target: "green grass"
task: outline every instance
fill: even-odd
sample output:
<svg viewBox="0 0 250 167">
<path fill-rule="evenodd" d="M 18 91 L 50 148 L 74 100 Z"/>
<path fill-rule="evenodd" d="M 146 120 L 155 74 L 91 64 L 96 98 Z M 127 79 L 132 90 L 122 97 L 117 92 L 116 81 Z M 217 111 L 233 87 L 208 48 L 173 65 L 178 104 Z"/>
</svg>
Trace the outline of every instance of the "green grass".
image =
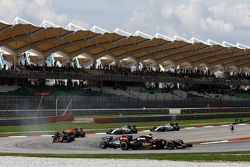
<svg viewBox="0 0 250 167">
<path fill-rule="evenodd" d="M 82 123 L 64 122 L 50 123 L 46 124 L 30 125 L 9 126 L 0 126 L 0 134 L 3 134 L 9 132 L 15 132 L 36 131 L 61 131 L 65 129 L 67 129 L 71 127 L 83 127 L 85 130 L 95 132 L 105 132 L 107 129 L 120 127 L 127 124 L 133 124 L 137 125 L 138 129 L 148 129 L 153 126 L 156 126 L 165 124 L 171 121 L 162 121 L 158 122 L 146 122 L 126 123 Z M 213 119 L 193 120 L 183 120 L 177 121 L 181 127 L 197 126 L 202 125 L 219 125 L 234 122 L 235 118 L 216 118 L 218 119 Z M 250 118 L 248 117 L 247 117 L 243 119 L 245 120 L 249 120 Z M 92 130 L 95 129 L 97 130 Z"/>
<path fill-rule="evenodd" d="M 228 152 L 226 153 L 160 153 L 140 154 L 37 154 L 17 153 L 0 153 L 0 156 L 12 156 L 33 157 L 39 157 L 58 158 L 102 158 L 123 159 L 141 159 L 160 160 L 164 160 L 185 161 L 250 161 L 250 152 Z"/>
</svg>

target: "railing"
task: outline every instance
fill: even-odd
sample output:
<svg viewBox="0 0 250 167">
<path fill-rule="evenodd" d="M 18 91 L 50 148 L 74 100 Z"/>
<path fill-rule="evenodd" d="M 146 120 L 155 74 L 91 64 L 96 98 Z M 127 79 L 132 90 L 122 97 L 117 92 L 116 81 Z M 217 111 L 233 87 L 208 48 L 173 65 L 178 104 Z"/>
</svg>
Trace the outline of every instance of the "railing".
<svg viewBox="0 0 250 167">
<path fill-rule="evenodd" d="M 241 85 L 250 85 L 250 81 L 248 80 L 235 80 L 217 79 L 213 78 L 203 79 L 195 78 L 177 77 L 159 76 L 141 75 L 137 75 L 115 74 L 103 74 L 95 75 L 87 73 L 64 72 L 47 72 L 25 71 L 0 71 L 0 78 L 27 78 L 48 79 L 78 79 L 83 80 L 104 81 L 116 81 L 137 82 L 164 82 L 179 83 L 200 84 L 222 85 L 228 84 Z"/>
</svg>

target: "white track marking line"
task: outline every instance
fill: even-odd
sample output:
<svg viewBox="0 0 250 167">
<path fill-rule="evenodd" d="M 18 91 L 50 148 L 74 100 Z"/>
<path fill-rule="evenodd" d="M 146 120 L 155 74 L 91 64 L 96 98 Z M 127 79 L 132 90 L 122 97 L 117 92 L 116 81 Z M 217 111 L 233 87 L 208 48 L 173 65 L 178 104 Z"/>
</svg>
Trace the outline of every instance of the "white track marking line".
<svg viewBox="0 0 250 167">
<path fill-rule="evenodd" d="M 203 126 L 203 128 L 211 128 L 216 126 Z"/>
<path fill-rule="evenodd" d="M 187 128 L 182 128 L 186 130 L 189 129 L 196 129 L 198 127 L 185 127 Z"/>
<path fill-rule="evenodd" d="M 231 125 L 229 125 L 219 125 L 222 127 L 227 127 Z"/>
<path fill-rule="evenodd" d="M 8 138 L 24 138 L 28 136 L 26 136 L 8 136 Z"/>
<path fill-rule="evenodd" d="M 97 135 L 102 135 L 107 133 L 94 133 Z"/>
<path fill-rule="evenodd" d="M 54 135 L 39 135 L 42 137 L 52 137 Z"/>
<path fill-rule="evenodd" d="M 243 123 L 242 124 L 238 124 L 236 125 L 240 125 L 238 126 L 248 125 Z"/>
<path fill-rule="evenodd" d="M 199 143 L 202 145 L 211 144 L 224 143 L 228 143 L 230 141 L 226 140 L 221 140 L 223 141 L 215 141 L 211 142 Z"/>
<path fill-rule="evenodd" d="M 150 132 L 150 130 L 143 130 L 143 132 Z"/>
</svg>

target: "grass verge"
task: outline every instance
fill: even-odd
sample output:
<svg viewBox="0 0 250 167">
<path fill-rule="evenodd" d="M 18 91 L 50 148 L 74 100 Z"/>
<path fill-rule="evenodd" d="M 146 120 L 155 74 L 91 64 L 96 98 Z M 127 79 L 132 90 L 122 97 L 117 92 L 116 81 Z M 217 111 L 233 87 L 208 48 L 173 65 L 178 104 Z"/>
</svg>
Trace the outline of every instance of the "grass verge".
<svg viewBox="0 0 250 167">
<path fill-rule="evenodd" d="M 115 128 L 120 127 L 127 124 L 136 124 L 139 130 L 144 130 L 148 129 L 153 126 L 157 126 L 166 124 L 168 122 L 162 121 L 159 122 L 139 122 L 133 123 L 135 122 L 127 123 L 80 123 L 66 122 L 62 122 L 43 124 L 29 125 L 9 126 L 0 126 L 0 135 L 11 132 L 18 132 L 18 133 L 30 131 L 32 134 L 32 131 L 61 131 L 67 129 L 71 127 L 83 127 L 86 131 L 97 132 L 104 132 L 108 130 L 110 128 Z M 181 127 L 199 126 L 208 125 L 216 125 L 229 124 L 233 122 L 234 122 L 235 118 L 215 118 L 217 119 L 212 119 L 192 120 L 181 120 L 177 121 Z M 243 119 L 246 120 L 250 120 L 249 116 L 247 119 L 247 117 Z"/>
<path fill-rule="evenodd" d="M 140 159 L 159 160 L 163 160 L 184 161 L 250 161 L 250 152 L 228 152 L 224 153 L 161 153 L 139 154 L 40 154 L 18 153 L 0 153 L 0 156 L 7 156 L 36 157 L 57 158 L 100 158 L 121 159 Z"/>
</svg>

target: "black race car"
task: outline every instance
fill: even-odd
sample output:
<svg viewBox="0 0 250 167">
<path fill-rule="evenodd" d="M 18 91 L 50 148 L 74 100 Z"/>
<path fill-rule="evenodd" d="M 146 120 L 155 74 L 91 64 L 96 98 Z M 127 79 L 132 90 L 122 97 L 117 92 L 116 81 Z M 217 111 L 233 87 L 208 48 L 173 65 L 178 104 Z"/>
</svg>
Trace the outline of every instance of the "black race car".
<svg viewBox="0 0 250 167">
<path fill-rule="evenodd" d="M 167 149 L 171 150 L 176 149 L 183 149 L 188 147 L 192 147 L 192 144 L 188 144 L 184 143 L 181 139 L 171 140 L 167 140 L 163 139 L 155 138 L 150 134 L 148 135 L 144 135 L 134 138 L 130 135 L 124 135 L 115 138 L 112 136 L 103 137 L 101 142 L 100 144 L 100 148 L 104 149 L 109 148 L 113 148 L 115 149 L 120 148 L 123 150 L 134 149 Z"/>
<path fill-rule="evenodd" d="M 180 129 L 179 125 L 177 124 L 179 123 L 175 123 L 171 122 L 172 123 L 169 123 L 165 125 L 151 128 L 150 131 L 160 132 L 173 131 L 179 131 Z"/>
<path fill-rule="evenodd" d="M 67 132 L 63 131 L 62 133 L 56 132 L 52 137 L 53 140 L 51 141 L 54 143 L 67 143 L 71 142 L 75 140 L 75 136 Z"/>
<path fill-rule="evenodd" d="M 167 140 L 165 148 L 168 149 L 172 150 L 175 149 L 182 149 L 194 146 L 191 144 L 184 143 L 183 140 L 179 139 L 175 139 L 177 140 Z"/>
<path fill-rule="evenodd" d="M 121 128 L 111 129 L 106 132 L 106 134 L 116 135 L 129 134 L 136 134 L 138 131 L 135 125 L 126 125 L 122 127 Z"/>
<path fill-rule="evenodd" d="M 120 139 L 120 148 L 123 150 L 127 150 L 131 148 L 132 149 L 164 149 L 166 145 L 166 140 L 164 139 L 153 138 L 152 135 L 142 135 L 144 136 L 140 136 L 133 139 L 131 136 L 121 136 Z"/>
</svg>

